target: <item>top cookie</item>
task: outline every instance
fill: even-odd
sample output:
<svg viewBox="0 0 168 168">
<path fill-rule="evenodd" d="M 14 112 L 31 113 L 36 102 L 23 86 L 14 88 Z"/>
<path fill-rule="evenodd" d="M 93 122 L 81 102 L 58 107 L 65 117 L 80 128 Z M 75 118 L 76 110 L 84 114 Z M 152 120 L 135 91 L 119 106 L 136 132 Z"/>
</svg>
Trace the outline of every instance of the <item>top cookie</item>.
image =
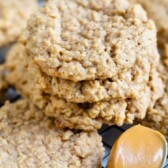
<svg viewBox="0 0 168 168">
<path fill-rule="evenodd" d="M 131 68 L 135 63 L 137 58 L 149 57 L 155 54 L 156 50 L 156 30 L 153 22 L 148 20 L 144 11 L 139 5 L 130 5 L 127 0 L 67 0 L 51 0 L 35 14 L 31 17 L 28 23 L 27 29 L 20 40 L 26 47 L 29 55 L 34 58 L 35 61 L 39 66 L 42 71 L 49 75 L 71 80 L 75 82 L 85 80 L 100 79 L 111 78 L 124 70 Z"/>
<path fill-rule="evenodd" d="M 37 8 L 37 1 L 35 0 L 1 0 L 0 3 L 0 47 L 1 47 L 17 40 L 18 36 L 20 35 L 22 31 L 26 26 L 26 22 L 27 20 L 30 16 Z"/>
<path fill-rule="evenodd" d="M 140 3 L 145 9 L 150 18 L 154 20 L 156 24 L 158 31 L 158 40 L 160 47 L 164 47 L 165 43 L 168 43 L 168 1 L 166 0 L 129 0 L 135 3 Z"/>
</svg>

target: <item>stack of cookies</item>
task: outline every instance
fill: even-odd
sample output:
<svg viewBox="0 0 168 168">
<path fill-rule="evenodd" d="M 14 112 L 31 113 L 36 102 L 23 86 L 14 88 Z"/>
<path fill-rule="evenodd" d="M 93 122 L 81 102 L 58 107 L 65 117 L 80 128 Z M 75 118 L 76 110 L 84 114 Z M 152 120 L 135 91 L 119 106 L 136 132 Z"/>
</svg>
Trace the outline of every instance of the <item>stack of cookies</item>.
<svg viewBox="0 0 168 168">
<path fill-rule="evenodd" d="M 104 150 L 101 137 L 96 130 L 88 132 L 57 128 L 55 126 L 54 119 L 45 116 L 43 112 L 28 99 L 29 94 L 37 94 L 38 97 L 42 92 L 35 87 L 36 84 L 29 75 L 27 69 L 28 63 L 25 56 L 24 49 L 20 46 L 16 44 L 11 50 L 7 59 L 7 68 L 9 65 L 9 71 L 6 70 L 6 64 L 0 66 L 0 102 L 3 97 L 1 94 L 7 88 L 9 83 L 15 82 L 16 87 L 27 99 L 23 98 L 13 103 L 6 102 L 0 109 L 0 167 L 3 168 L 19 168 L 17 167 L 26 168 L 68 168 L 100 168 L 102 159 L 104 155 Z M 38 8 L 37 2 L 34 0 L 8 0 L 6 1 L 0 1 L 0 47 L 8 45 L 13 42 L 15 42 L 20 35 L 26 24 L 26 22 L 31 12 Z M 39 100 L 42 105 L 43 100 Z M 4 56 L 4 53 L 0 53 Z"/>
<path fill-rule="evenodd" d="M 28 99 L 48 116 L 55 119 L 56 127 L 78 129 L 89 131 L 100 128 L 103 123 L 111 124 L 116 124 L 120 126 L 126 123 L 132 124 L 135 119 L 143 119 L 148 109 L 153 107 L 155 103 L 163 94 L 163 84 L 157 69 L 159 62 L 159 56 L 156 41 L 156 29 L 154 23 L 148 19 L 145 12 L 140 5 L 133 5 L 125 0 L 99 0 L 98 2 L 93 0 L 60 0 L 50 0 L 46 2 L 45 6 L 40 9 L 29 19 L 27 27 L 20 39 L 20 44 L 15 45 L 8 55 L 7 64 L 9 71 L 8 80 L 13 85 Z"/>
<path fill-rule="evenodd" d="M 157 45 L 157 36 L 154 22 L 148 19 L 147 15 L 143 8 L 138 4 L 130 3 L 126 0 L 48 0 L 44 6 L 31 16 L 27 24 L 27 27 L 20 38 L 18 43 L 13 46 L 9 52 L 5 64 L 8 70 L 7 76 L 7 84 L 4 79 L 4 72 L 0 77 L 4 81 L 0 87 L 3 88 L 7 87 L 8 83 L 13 86 L 20 92 L 23 97 L 22 99 L 12 104 L 8 102 L 0 109 L 0 152 L 1 156 L 0 163 L 0 167 L 5 167 L 8 160 L 8 167 L 41 167 L 94 168 L 100 167 L 103 156 L 103 146 L 100 137 L 95 129 L 99 129 L 103 123 L 111 125 L 115 124 L 120 126 L 125 123 L 130 124 L 138 122 L 161 131 L 168 136 L 167 126 L 168 120 L 167 116 L 168 112 L 168 90 L 166 86 L 168 80 L 166 76 L 168 72 L 167 64 L 168 50 L 163 49 L 161 62 L 159 55 Z M 11 42 L 19 36 L 15 34 L 15 38 L 10 39 Z M 0 71 L 5 71 L 4 65 Z M 160 47 L 164 43 L 160 41 Z"/>
<path fill-rule="evenodd" d="M 165 135 L 168 136 L 168 86 L 168 58 L 168 1 L 166 0 L 150 0 L 146 1 L 142 0 L 130 0 L 132 4 L 133 3 L 139 3 L 143 6 L 146 11 L 148 16 L 155 21 L 158 33 L 157 35 L 158 39 L 158 44 L 159 50 L 161 54 L 161 58 L 160 63 L 158 69 L 160 75 L 164 83 L 164 93 L 160 99 L 157 100 L 153 108 L 148 109 L 147 115 L 143 121 L 140 121 L 140 123 L 151 128 L 156 129 L 160 131 Z"/>
</svg>

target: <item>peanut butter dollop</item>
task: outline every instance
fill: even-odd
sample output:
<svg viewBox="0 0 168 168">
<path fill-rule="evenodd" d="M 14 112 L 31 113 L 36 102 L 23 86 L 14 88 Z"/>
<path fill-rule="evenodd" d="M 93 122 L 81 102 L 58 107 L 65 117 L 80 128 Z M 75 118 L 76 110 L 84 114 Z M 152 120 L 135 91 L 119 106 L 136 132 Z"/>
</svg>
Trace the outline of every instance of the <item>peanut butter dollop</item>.
<svg viewBox="0 0 168 168">
<path fill-rule="evenodd" d="M 110 156 L 108 163 L 108 168 L 161 168 L 166 154 L 166 141 L 163 135 L 157 131 L 151 129 L 140 125 L 137 125 L 129 129 L 119 137 L 117 141 L 115 143 L 111 151 Z"/>
</svg>

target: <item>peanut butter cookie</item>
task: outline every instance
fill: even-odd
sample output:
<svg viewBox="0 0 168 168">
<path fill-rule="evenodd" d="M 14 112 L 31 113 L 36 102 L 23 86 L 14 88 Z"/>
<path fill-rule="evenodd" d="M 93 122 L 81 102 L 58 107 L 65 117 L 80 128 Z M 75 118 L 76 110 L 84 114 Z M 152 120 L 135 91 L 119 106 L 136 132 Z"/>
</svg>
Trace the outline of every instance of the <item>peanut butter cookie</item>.
<svg viewBox="0 0 168 168">
<path fill-rule="evenodd" d="M 43 114 L 40 110 L 32 105 L 26 100 L 24 99 L 12 104 L 8 102 L 2 107 L 0 109 L 0 162 L 0 167 L 17 167 L 28 168 L 32 167 L 49 168 L 55 168 L 53 167 L 62 168 L 87 168 L 85 167 L 101 168 L 101 161 L 103 157 L 104 153 L 103 145 L 101 141 L 101 138 L 96 131 L 90 132 L 76 132 L 69 130 L 64 130 L 56 128 L 53 120 L 46 117 Z"/>
<path fill-rule="evenodd" d="M 101 79 L 111 78 L 135 66 L 137 60 L 146 59 L 150 62 L 150 58 L 156 56 L 157 58 L 156 37 L 156 29 L 154 23 L 147 18 L 146 14 L 140 5 L 132 5 L 126 0 L 70 0 L 49 0 L 44 7 L 43 7 L 29 19 L 27 29 L 19 40 L 26 46 L 29 55 L 38 65 L 40 69 L 48 75 L 70 80 L 77 82 L 77 81 Z"/>
<path fill-rule="evenodd" d="M 155 21 L 158 31 L 158 40 L 160 48 L 164 48 L 166 46 L 164 45 L 168 43 L 168 1 L 166 0 L 129 0 L 132 2 L 140 3 L 144 8 L 147 12 L 148 16 Z"/>
</svg>

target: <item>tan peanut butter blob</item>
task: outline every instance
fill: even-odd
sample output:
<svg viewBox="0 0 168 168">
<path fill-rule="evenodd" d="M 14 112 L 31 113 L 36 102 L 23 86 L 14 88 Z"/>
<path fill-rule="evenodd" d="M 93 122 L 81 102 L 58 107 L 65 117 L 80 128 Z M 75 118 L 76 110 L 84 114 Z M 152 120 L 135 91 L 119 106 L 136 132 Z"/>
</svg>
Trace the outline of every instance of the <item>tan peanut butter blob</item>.
<svg viewBox="0 0 168 168">
<path fill-rule="evenodd" d="M 148 167 L 155 168 L 161 168 L 162 164 L 163 164 L 166 152 L 166 141 L 164 137 L 161 133 L 140 125 L 138 125 L 131 128 L 121 135 L 115 143 L 111 151 L 110 156 L 108 163 L 108 168 L 150 168 Z"/>
</svg>

